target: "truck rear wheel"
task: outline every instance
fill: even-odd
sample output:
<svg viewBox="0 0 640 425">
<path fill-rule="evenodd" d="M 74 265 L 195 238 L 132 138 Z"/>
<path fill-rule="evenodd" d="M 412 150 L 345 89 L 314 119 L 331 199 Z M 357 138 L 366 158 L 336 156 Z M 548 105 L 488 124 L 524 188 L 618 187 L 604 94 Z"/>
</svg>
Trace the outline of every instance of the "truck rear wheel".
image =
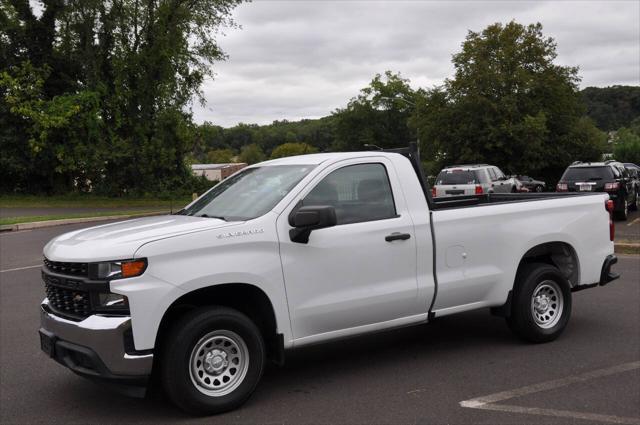
<svg viewBox="0 0 640 425">
<path fill-rule="evenodd" d="M 541 263 L 525 264 L 518 272 L 511 305 L 511 315 L 506 319 L 511 330 L 520 337 L 531 342 L 538 343 L 548 342 L 554 340 L 562 333 L 570 318 L 572 305 L 570 285 L 556 267 Z"/>
<path fill-rule="evenodd" d="M 161 376 L 164 388 L 170 399 L 178 406 L 186 412 L 197 415 L 217 414 L 237 408 L 249 398 L 261 378 L 264 366 L 265 352 L 264 343 L 260 332 L 254 323 L 245 315 L 235 310 L 224 307 L 209 307 L 195 310 L 182 317 L 169 331 L 163 341 L 161 364 Z"/>
</svg>

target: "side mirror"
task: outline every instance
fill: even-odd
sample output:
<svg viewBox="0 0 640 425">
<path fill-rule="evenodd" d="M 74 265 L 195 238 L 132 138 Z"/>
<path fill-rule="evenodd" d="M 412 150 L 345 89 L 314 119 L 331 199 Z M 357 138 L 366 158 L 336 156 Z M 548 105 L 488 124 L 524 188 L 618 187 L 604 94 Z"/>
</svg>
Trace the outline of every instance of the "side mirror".
<svg viewBox="0 0 640 425">
<path fill-rule="evenodd" d="M 337 220 L 334 206 L 304 206 L 290 213 L 289 220 L 289 224 L 294 228 L 290 230 L 290 237 L 293 242 L 302 243 L 308 243 L 309 238 L 311 231 L 323 228 L 336 226 Z"/>
</svg>

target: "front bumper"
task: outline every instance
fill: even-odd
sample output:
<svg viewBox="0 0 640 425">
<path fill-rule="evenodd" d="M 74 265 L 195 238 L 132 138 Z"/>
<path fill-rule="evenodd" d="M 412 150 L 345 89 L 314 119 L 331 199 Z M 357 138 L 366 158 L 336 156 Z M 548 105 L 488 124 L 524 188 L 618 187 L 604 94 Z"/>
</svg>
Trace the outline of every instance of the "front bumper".
<svg viewBox="0 0 640 425">
<path fill-rule="evenodd" d="M 46 298 L 41 305 L 41 326 L 40 331 L 42 347 L 52 358 L 81 376 L 119 384 L 126 384 L 140 386 L 145 385 L 152 370 L 153 358 L 153 352 L 134 352 L 131 331 L 131 317 L 120 316 L 92 315 L 80 321 L 73 321 L 55 315 L 50 309 Z"/>
</svg>

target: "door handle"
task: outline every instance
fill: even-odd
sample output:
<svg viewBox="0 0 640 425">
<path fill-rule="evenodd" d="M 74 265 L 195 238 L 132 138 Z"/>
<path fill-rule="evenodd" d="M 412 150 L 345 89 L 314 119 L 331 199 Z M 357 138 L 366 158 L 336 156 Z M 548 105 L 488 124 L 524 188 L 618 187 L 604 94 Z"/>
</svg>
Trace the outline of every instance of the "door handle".
<svg viewBox="0 0 640 425">
<path fill-rule="evenodd" d="M 403 233 L 395 232 L 385 237 L 385 241 L 390 242 L 397 240 L 406 240 L 410 239 L 411 235 L 407 233 Z"/>
</svg>

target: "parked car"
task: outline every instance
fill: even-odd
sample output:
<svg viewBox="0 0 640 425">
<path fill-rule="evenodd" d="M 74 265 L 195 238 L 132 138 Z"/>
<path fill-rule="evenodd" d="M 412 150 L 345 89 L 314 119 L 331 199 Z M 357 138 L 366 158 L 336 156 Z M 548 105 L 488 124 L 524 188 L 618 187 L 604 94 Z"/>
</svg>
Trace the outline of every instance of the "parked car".
<svg viewBox="0 0 640 425">
<path fill-rule="evenodd" d="M 544 181 L 536 180 L 528 176 L 524 175 L 516 175 L 515 178 L 519 180 L 528 191 L 533 192 L 541 192 L 545 191 L 546 185 Z"/>
<path fill-rule="evenodd" d="M 575 162 L 566 169 L 555 189 L 559 192 L 606 192 L 614 202 L 614 212 L 619 219 L 626 220 L 629 210 L 636 210 L 640 202 L 633 178 L 622 163 L 612 160 L 602 162 Z"/>
<path fill-rule="evenodd" d="M 640 196 L 640 166 L 637 165 L 632 163 L 622 163 L 630 174 L 634 182 L 635 192 L 636 190 L 636 196 Z"/>
<path fill-rule="evenodd" d="M 624 167 L 628 169 L 634 169 L 640 172 L 640 166 L 636 165 L 638 164 L 630 163 L 623 163 Z"/>
<path fill-rule="evenodd" d="M 213 414 L 240 407 L 256 388 L 268 360 L 283 364 L 286 350 L 355 335 L 431 321 L 436 318 L 490 306 L 494 314 L 504 316 L 515 334 L 534 343 L 550 342 L 562 334 L 572 311 L 572 292 L 606 284 L 620 276 L 610 270 L 616 262 L 608 196 L 599 193 L 501 194 L 432 199 L 414 148 L 387 152 L 326 153 L 283 158 L 252 165 L 225 179 L 175 215 L 142 218 L 77 230 L 58 236 L 45 245 L 42 275 L 46 296 L 41 305 L 40 347 L 49 356 L 80 375 L 109 383 L 146 385 L 153 370 L 172 402 L 193 414 Z"/>
<path fill-rule="evenodd" d="M 464 165 L 455 165 L 444 168 L 436 178 L 435 184 L 432 189 L 432 196 L 435 197 L 469 195 L 478 195 L 488 193 L 509 193 L 518 192 L 522 185 L 517 179 L 511 177 L 507 177 L 498 167 L 486 164 L 466 164 Z"/>
</svg>

